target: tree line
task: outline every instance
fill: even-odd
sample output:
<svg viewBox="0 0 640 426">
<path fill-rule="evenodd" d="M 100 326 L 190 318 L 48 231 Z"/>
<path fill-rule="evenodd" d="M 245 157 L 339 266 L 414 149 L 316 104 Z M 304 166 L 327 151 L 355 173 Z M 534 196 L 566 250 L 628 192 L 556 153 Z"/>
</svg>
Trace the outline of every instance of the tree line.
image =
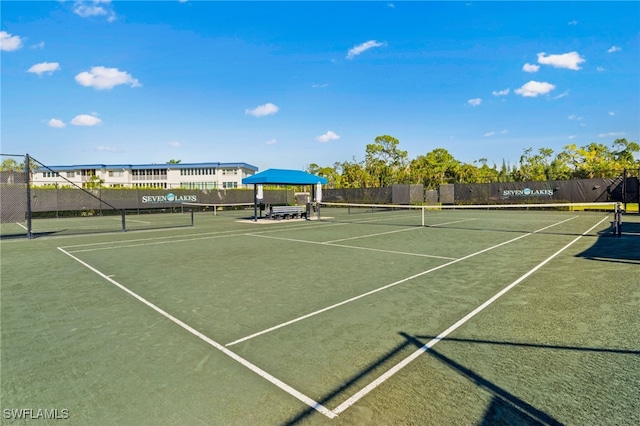
<svg viewBox="0 0 640 426">
<path fill-rule="evenodd" d="M 399 140 L 386 134 L 375 138 L 375 142 L 366 145 L 364 161 L 356 161 L 355 156 L 351 161 L 337 162 L 332 166 L 320 166 L 314 163 L 308 165 L 305 171 L 327 178 L 329 188 L 365 188 L 390 186 L 394 184 L 423 184 L 426 189 L 435 189 L 442 183 L 483 183 L 539 181 L 614 177 L 622 176 L 625 172 L 637 175 L 640 168 L 640 160 L 635 160 L 634 154 L 640 152 L 640 144 L 624 139 L 617 139 L 609 146 L 595 142 L 580 147 L 575 144 L 566 145 L 558 154 L 548 148 L 540 148 L 536 151 L 531 148 L 524 149 L 518 164 L 509 164 L 503 160 L 499 168 L 497 164 L 489 165 L 485 157 L 471 163 L 465 163 L 458 160 L 444 148 L 438 148 L 410 160 L 407 151 L 399 149 Z"/>
<path fill-rule="evenodd" d="M 640 144 L 623 138 L 614 140 L 611 146 L 593 142 L 580 147 L 575 144 L 566 145 L 558 154 L 548 148 L 540 148 L 535 152 L 531 147 L 524 150 L 517 164 L 508 164 L 504 160 L 499 168 L 497 164 L 489 165 L 485 157 L 471 163 L 465 163 L 458 160 L 444 148 L 438 148 L 410 160 L 407 152 L 399 148 L 399 140 L 387 134 L 375 138 L 374 142 L 366 145 L 364 161 L 356 161 L 355 156 L 351 161 L 337 162 L 332 166 L 320 166 L 314 163 L 307 166 L 306 171 L 327 178 L 329 188 L 365 188 L 390 186 L 394 184 L 423 184 L 426 189 L 436 189 L 441 183 L 482 183 L 560 180 L 594 178 L 612 178 L 620 176 L 626 171 L 637 176 L 640 165 L 640 160 L 635 160 L 635 154 L 640 152 Z M 0 171 L 23 171 L 25 165 L 12 158 L 7 158 L 0 163 Z M 38 164 L 31 159 L 31 170 L 37 170 Z M 172 159 L 168 164 L 177 164 L 181 161 Z M 99 187 L 101 182 L 91 182 Z"/>
</svg>

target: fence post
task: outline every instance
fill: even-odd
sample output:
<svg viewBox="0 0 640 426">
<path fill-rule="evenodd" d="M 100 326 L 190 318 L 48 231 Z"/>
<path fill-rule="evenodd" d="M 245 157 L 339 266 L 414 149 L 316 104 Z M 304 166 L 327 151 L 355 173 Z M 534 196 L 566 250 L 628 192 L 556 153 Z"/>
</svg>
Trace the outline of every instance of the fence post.
<svg viewBox="0 0 640 426">
<path fill-rule="evenodd" d="M 32 238 L 32 219 L 31 196 L 31 187 L 30 172 L 31 174 L 30 165 L 30 157 L 28 153 L 25 156 L 25 173 L 26 189 L 27 207 L 26 216 L 27 228 L 27 238 L 30 239 Z"/>
</svg>

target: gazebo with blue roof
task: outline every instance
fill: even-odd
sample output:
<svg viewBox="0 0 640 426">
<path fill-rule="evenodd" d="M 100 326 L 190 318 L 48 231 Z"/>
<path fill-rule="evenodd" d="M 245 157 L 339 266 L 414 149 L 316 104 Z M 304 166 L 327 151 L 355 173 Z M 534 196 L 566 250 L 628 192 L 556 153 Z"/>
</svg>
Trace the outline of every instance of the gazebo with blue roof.
<svg viewBox="0 0 640 426">
<path fill-rule="evenodd" d="M 323 185 L 328 183 L 326 178 L 297 170 L 277 169 L 270 169 L 242 179 L 242 184 L 254 185 L 254 220 L 257 221 L 258 216 L 257 212 L 258 206 L 258 185 L 319 185 Z"/>
</svg>

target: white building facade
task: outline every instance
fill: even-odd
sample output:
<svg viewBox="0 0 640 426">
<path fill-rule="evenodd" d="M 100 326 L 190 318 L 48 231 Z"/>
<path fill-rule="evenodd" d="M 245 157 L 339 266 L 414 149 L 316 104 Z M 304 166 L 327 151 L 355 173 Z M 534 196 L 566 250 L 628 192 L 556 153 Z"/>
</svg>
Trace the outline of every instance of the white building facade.
<svg viewBox="0 0 640 426">
<path fill-rule="evenodd" d="M 90 187 L 97 184 L 107 187 L 130 187 L 172 189 L 226 189 L 243 188 L 242 179 L 257 173 L 258 168 L 246 163 L 212 163 L 183 163 L 120 165 L 91 164 L 87 165 L 55 166 L 35 170 L 32 174 L 32 185 L 37 186 L 55 185 L 60 186 L 69 185 L 69 181 L 81 187 Z"/>
</svg>

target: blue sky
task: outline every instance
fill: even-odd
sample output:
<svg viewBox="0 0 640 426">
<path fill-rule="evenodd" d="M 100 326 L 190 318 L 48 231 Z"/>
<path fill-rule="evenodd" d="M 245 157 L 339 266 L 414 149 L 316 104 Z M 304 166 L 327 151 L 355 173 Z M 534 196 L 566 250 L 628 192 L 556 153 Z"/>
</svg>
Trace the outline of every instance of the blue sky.
<svg viewBox="0 0 640 426">
<path fill-rule="evenodd" d="M 617 138 L 640 142 L 640 2 L 340 2 L 70 1 L 1 2 L 1 153 L 27 153 L 48 165 L 164 163 L 174 158 L 186 162 L 245 162 L 261 168 L 303 168 L 312 163 L 330 167 L 336 162 L 364 160 L 366 146 L 380 135 L 392 135 L 411 159 L 437 148 L 445 148 L 458 160 L 469 163 L 484 158 L 500 166 L 503 160 L 515 165 L 525 148 L 550 148 L 559 153 L 566 144 L 611 143 Z"/>
</svg>

